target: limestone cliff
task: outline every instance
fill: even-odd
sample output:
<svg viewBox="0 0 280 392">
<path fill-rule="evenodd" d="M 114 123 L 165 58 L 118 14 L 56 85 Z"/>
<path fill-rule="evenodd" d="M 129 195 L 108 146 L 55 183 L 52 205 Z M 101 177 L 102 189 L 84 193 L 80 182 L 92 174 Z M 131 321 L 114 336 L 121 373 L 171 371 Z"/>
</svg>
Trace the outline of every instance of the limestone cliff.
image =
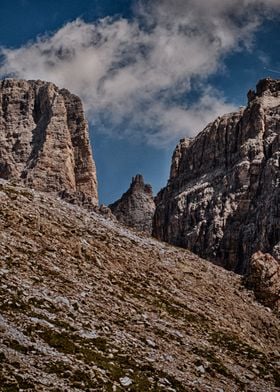
<svg viewBox="0 0 280 392">
<path fill-rule="evenodd" d="M 88 126 L 84 116 L 81 100 L 76 96 L 64 89 L 60 89 L 52 83 L 37 81 L 30 81 L 7 79 L 0 82 L 0 177 L 7 179 L 15 179 L 33 188 L 43 191 L 62 191 L 67 190 L 82 193 L 91 198 L 93 205 L 98 203 L 96 172 L 89 143 Z"/>
<path fill-rule="evenodd" d="M 143 176 L 139 174 L 132 178 L 132 181 L 130 187 L 127 192 L 123 194 L 121 198 L 114 203 L 108 206 L 109 207 L 118 220 L 128 226 L 144 232 L 151 233 L 152 231 L 152 222 L 155 209 L 155 206 L 152 189 L 150 185 L 144 183 Z"/>
<path fill-rule="evenodd" d="M 248 92 L 248 106 L 236 112 L 218 118 L 210 124 L 194 139 L 183 139 L 174 151 L 170 178 L 167 186 L 157 195 L 153 232 L 155 237 L 176 245 L 185 247 L 206 258 L 229 269 L 242 273 L 246 272 L 251 255 L 257 251 L 271 254 L 280 261 L 280 92 L 280 80 L 264 79 L 259 82 L 256 91 Z"/>
</svg>

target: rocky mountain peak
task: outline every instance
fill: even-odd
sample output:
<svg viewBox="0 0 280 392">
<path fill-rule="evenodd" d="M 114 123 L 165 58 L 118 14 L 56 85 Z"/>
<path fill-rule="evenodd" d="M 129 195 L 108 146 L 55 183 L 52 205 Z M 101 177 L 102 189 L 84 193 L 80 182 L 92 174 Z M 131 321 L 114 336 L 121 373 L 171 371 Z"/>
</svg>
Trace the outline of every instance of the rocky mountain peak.
<svg viewBox="0 0 280 392">
<path fill-rule="evenodd" d="M 257 84 L 256 92 L 249 92 L 249 103 L 246 109 L 217 118 L 192 140 L 183 139 L 176 148 L 173 155 L 170 178 L 167 186 L 156 197 L 156 207 L 153 232 L 157 238 L 179 246 L 183 246 L 216 263 L 240 273 L 246 273 L 251 256 L 258 251 L 271 254 L 280 261 L 280 219 L 279 215 L 280 195 L 280 121 L 280 80 L 264 79 Z"/>
<path fill-rule="evenodd" d="M 262 98 L 267 97 L 275 98 L 280 100 L 280 80 L 276 80 L 271 78 L 266 78 L 259 81 L 256 86 L 256 90 L 249 90 L 248 95 L 248 101 L 249 103 L 253 101 L 258 98 Z"/>
<path fill-rule="evenodd" d="M 143 192 L 151 195 L 152 196 L 153 196 L 153 192 L 152 187 L 150 184 L 145 184 L 143 176 L 141 174 L 137 174 L 134 178 L 133 176 L 132 179 L 130 187 L 131 192 Z"/>
<path fill-rule="evenodd" d="M 121 198 L 109 206 L 109 207 L 118 220 L 128 226 L 144 232 L 151 233 L 152 231 L 152 221 L 155 209 L 155 205 L 154 201 L 152 188 L 150 184 L 145 184 L 143 176 L 141 174 L 137 174 L 132 180 L 128 191 L 123 194 Z"/>
<path fill-rule="evenodd" d="M 98 202 L 96 172 L 89 141 L 88 126 L 84 113 L 81 100 L 66 89 L 60 89 L 52 83 L 41 81 L 30 81 L 10 79 L 0 81 L 0 136 L 1 140 L 0 147 L 0 178 L 16 180 L 37 190 L 60 192 L 65 190 L 84 193 L 95 206 Z"/>
</svg>

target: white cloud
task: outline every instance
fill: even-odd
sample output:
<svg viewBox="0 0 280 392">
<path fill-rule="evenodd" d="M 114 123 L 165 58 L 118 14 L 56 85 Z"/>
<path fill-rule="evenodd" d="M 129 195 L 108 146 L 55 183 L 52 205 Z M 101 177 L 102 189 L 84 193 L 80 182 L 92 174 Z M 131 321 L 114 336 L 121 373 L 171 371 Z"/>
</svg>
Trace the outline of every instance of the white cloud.
<svg viewBox="0 0 280 392">
<path fill-rule="evenodd" d="M 83 100 L 89 117 L 98 129 L 123 137 L 139 137 L 148 143 L 161 146 L 175 141 L 180 137 L 196 133 L 218 115 L 232 110 L 232 106 L 203 82 L 210 75 L 222 69 L 222 58 L 228 52 L 251 47 L 254 35 L 264 17 L 270 17 L 273 13 L 279 11 L 279 0 L 149 0 L 136 3 L 134 16 L 132 20 L 107 18 L 91 23 L 86 23 L 79 19 L 67 24 L 54 34 L 44 36 L 17 49 L 2 48 L 3 63 L 0 69 L 0 75 L 12 74 L 20 78 L 49 80 L 78 94 Z M 198 85 L 201 92 L 200 96 L 194 101 L 193 91 Z"/>
</svg>

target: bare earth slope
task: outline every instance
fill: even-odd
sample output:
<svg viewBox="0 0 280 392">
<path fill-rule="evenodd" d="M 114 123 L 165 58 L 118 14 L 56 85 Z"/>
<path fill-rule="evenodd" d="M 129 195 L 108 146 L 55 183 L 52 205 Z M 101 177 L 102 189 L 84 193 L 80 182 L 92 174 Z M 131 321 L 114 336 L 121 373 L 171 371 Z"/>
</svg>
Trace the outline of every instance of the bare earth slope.
<svg viewBox="0 0 280 392">
<path fill-rule="evenodd" d="M 103 217 L 68 204 L 51 195 L 13 186 L 1 179 L 0 193 L 0 391 L 7 391 L 176 391 L 277 391 L 280 387 L 279 364 L 279 321 L 273 313 L 256 302 L 241 284 L 241 278 L 203 260 L 186 250 L 179 249 L 144 236 L 140 236 Z"/>
</svg>

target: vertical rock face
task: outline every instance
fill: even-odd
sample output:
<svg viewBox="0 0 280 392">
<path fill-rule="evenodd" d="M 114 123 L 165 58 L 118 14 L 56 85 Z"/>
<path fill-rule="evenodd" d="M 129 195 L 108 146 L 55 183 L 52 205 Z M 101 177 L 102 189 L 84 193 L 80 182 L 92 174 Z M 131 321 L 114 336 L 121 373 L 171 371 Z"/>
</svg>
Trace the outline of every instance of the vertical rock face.
<svg viewBox="0 0 280 392">
<path fill-rule="evenodd" d="M 140 231 L 143 231 L 148 233 L 152 233 L 152 221 L 155 209 L 155 205 L 153 197 L 152 187 L 144 182 L 143 176 L 139 174 L 132 178 L 132 182 L 127 192 L 117 201 L 109 206 L 109 207 L 118 220 L 126 225 L 134 228 Z"/>
<path fill-rule="evenodd" d="M 90 148 L 87 123 L 85 119 L 81 99 L 64 89 L 58 89 L 54 84 L 40 81 L 29 81 L 8 79 L 0 82 L 0 177 L 7 179 L 14 179 L 19 180 L 29 186 L 42 191 L 60 191 L 67 190 L 75 192 L 81 192 L 91 198 L 93 205 L 98 203 L 96 172 Z"/>
<path fill-rule="evenodd" d="M 167 186 L 156 197 L 156 209 L 153 227 L 153 234 L 160 239 L 176 245 L 185 247 L 214 262 L 239 273 L 246 273 L 251 255 L 258 250 L 271 254 L 280 261 L 280 80 L 265 79 L 259 82 L 256 91 L 248 92 L 248 106 L 238 112 L 220 117 L 210 124 L 193 140 L 183 139 L 177 147 L 173 156 L 170 179 Z"/>
</svg>

